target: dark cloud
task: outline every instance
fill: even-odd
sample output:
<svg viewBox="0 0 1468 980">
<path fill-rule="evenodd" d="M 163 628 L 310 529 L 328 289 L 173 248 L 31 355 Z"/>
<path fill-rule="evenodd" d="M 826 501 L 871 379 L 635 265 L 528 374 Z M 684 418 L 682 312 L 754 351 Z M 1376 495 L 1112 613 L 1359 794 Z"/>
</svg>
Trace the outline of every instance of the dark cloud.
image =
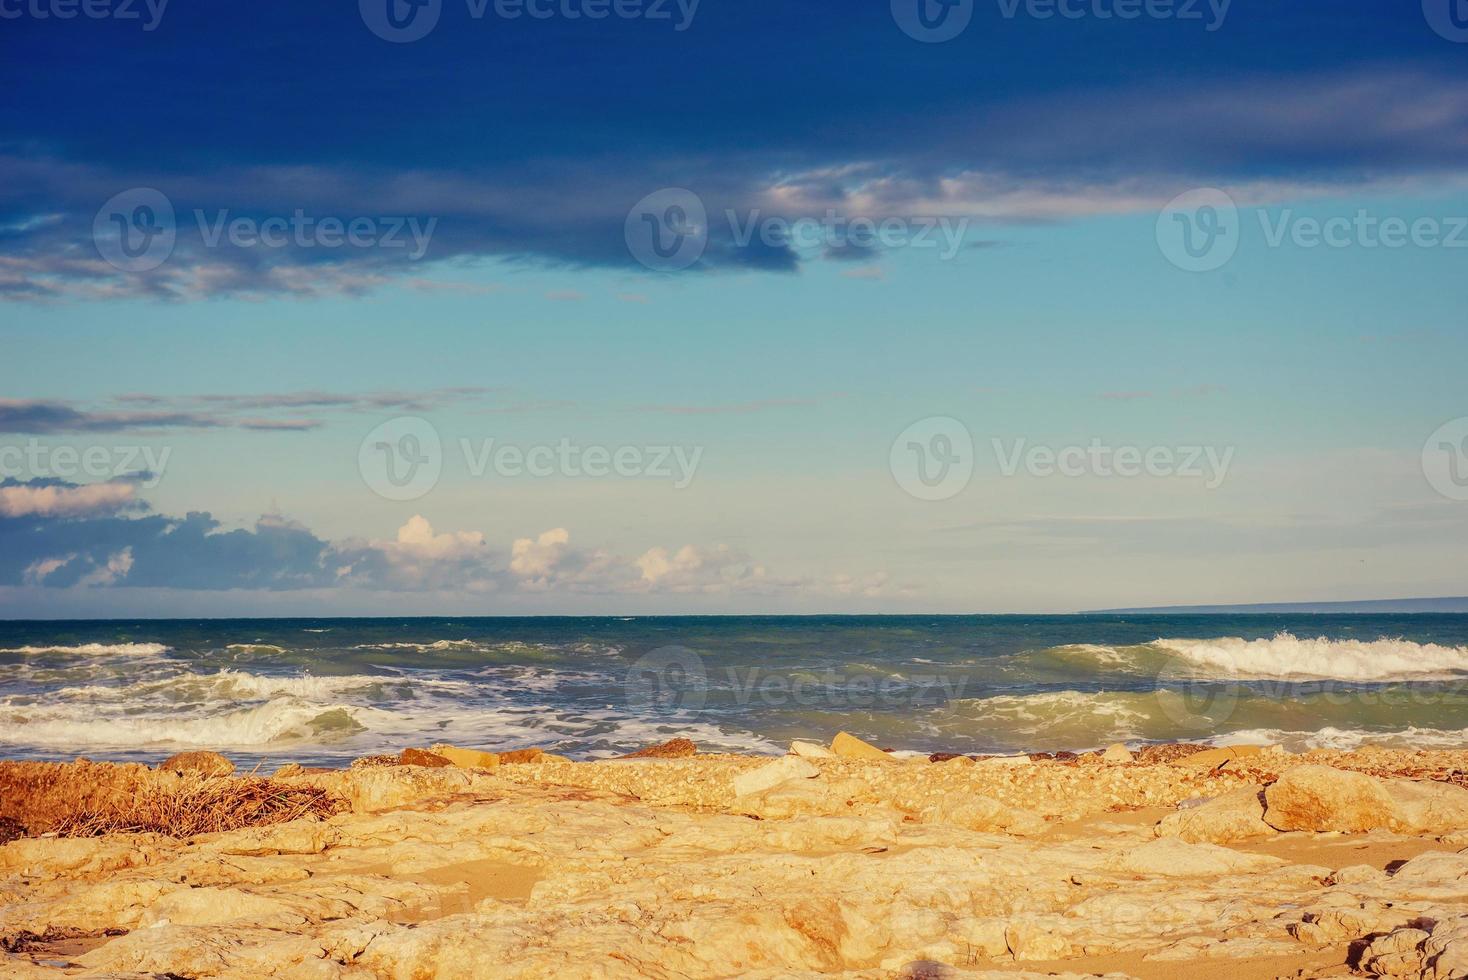
<svg viewBox="0 0 1468 980">
<path fill-rule="evenodd" d="M 1368 65 L 1347 70 L 1265 71 L 1174 86 L 1145 83 L 1075 92 L 1021 91 L 1006 101 L 936 102 L 873 124 L 865 142 L 801 140 L 769 146 L 762 152 L 705 153 L 694 146 L 671 146 L 653 155 L 609 147 L 601 154 L 437 166 L 329 159 L 168 170 L 100 158 L 0 153 L 0 296 L 29 300 L 139 295 L 178 299 L 362 293 L 399 280 L 421 289 L 431 262 L 495 259 L 565 266 L 637 267 L 622 236 L 629 208 L 653 190 L 684 186 L 701 196 L 709 216 L 709 246 L 695 268 L 793 272 L 811 258 L 861 258 L 872 251 L 834 243 L 811 256 L 761 234 L 742 244 L 726 215 L 820 219 L 829 209 L 849 218 L 965 217 L 975 223 L 1045 221 L 1155 209 L 1183 189 L 1221 185 L 1245 201 L 1267 202 L 1371 188 L 1401 190 L 1460 178 L 1468 142 L 1468 90 L 1443 69 Z M 210 230 L 223 216 L 259 221 L 299 213 L 319 219 L 414 220 L 433 229 L 419 258 L 408 248 L 209 245 Z M 93 220 L 105 200 L 134 187 L 156 187 L 168 196 L 177 214 L 178 238 L 171 257 L 152 272 L 124 273 L 103 262 L 92 239 Z"/>
<path fill-rule="evenodd" d="M 0 399 L 0 433 L 32 434 L 93 433 L 163 429 L 210 429 L 235 428 L 253 431 L 308 431 L 321 427 L 325 422 L 315 418 L 258 416 L 252 413 L 303 409 L 342 413 L 399 412 L 427 412 L 451 403 L 488 396 L 494 389 L 471 387 L 448 387 L 416 393 L 390 392 L 343 394 L 315 391 L 252 395 L 230 395 L 166 396 L 131 392 L 112 399 L 113 405 L 95 408 L 48 400 Z"/>
</svg>

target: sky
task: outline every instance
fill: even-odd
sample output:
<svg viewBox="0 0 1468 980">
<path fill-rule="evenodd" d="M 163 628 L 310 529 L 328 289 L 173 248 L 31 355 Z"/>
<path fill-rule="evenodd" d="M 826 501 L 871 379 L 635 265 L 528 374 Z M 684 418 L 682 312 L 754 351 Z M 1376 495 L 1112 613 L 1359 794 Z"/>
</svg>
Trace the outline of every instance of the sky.
<svg viewBox="0 0 1468 980">
<path fill-rule="evenodd" d="M 1468 180 L 1468 14 L 1458 0 L 1306 6 L 1256 0 L 811 0 L 362 0 L 357 4 L 0 0 L 0 332 L 0 617 L 750 613 L 1064 612 L 1092 608 L 1461 595 L 1468 530 Z"/>
</svg>

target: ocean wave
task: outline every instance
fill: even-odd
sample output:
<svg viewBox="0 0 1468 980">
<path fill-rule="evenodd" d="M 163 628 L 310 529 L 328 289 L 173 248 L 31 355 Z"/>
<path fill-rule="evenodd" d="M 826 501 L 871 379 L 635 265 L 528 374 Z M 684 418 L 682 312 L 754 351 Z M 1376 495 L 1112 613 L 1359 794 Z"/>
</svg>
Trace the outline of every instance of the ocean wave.
<svg viewBox="0 0 1468 980">
<path fill-rule="evenodd" d="M 135 656 L 156 656 L 168 652 L 171 648 L 165 645 L 153 643 L 132 643 L 110 644 L 92 643 L 72 646 L 26 646 L 0 649 L 0 653 L 16 653 L 29 655 L 42 654 L 56 654 L 86 656 L 120 655 Z"/>
<path fill-rule="evenodd" d="M 474 690 L 472 683 L 451 679 L 427 677 L 418 678 L 405 675 L 283 676 L 259 675 L 223 668 L 212 674 L 185 673 L 142 679 L 119 686 L 85 685 L 59 688 L 52 696 L 64 700 L 105 700 L 126 701 L 134 699 L 163 698 L 173 701 L 243 701 L 284 696 L 317 699 L 357 695 L 370 699 L 410 694 L 414 691 L 465 692 Z"/>
<path fill-rule="evenodd" d="M 0 712 L 0 743 L 78 748 L 168 746 L 225 748 L 261 746 L 285 742 L 327 742 L 367 731 L 360 717 L 367 709 L 346 705 L 325 705 L 279 700 L 209 715 L 189 717 L 162 713 L 100 715 L 88 704 L 50 704 Z"/>
<path fill-rule="evenodd" d="M 378 643 L 358 644 L 352 649 L 408 649 L 426 652 L 436 651 L 473 649 L 481 645 L 475 641 L 467 639 L 458 640 L 438 640 L 425 643 L 399 641 Z"/>
<path fill-rule="evenodd" d="M 1237 637 L 1210 639 L 1158 639 L 1151 644 L 1215 676 L 1274 679 L 1329 679 L 1361 681 L 1445 680 L 1468 673 L 1468 647 L 1454 647 L 1390 638 L 1367 641 L 1356 640 L 1302 639 L 1284 631 L 1269 639 L 1247 640 Z"/>
<path fill-rule="evenodd" d="M 1316 749 L 1355 750 L 1367 745 L 1409 749 L 1462 749 L 1468 745 L 1468 729 L 1447 729 L 1410 726 L 1399 730 L 1368 730 L 1328 726 L 1314 731 L 1298 731 L 1278 729 L 1256 729 L 1236 731 L 1213 740 L 1217 744 L 1278 744 L 1292 751 L 1306 751 Z"/>
</svg>

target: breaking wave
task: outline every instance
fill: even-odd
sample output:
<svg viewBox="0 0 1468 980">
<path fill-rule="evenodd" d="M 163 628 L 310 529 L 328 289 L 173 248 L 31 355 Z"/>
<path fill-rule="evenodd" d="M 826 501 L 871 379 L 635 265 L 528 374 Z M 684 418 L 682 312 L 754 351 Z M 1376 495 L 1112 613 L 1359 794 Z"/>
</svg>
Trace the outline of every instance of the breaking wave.
<svg viewBox="0 0 1468 980">
<path fill-rule="evenodd" d="M 127 655 L 130 656 L 156 656 L 168 652 L 171 648 L 162 644 L 150 643 L 131 643 L 109 644 L 92 643 L 72 646 L 26 646 L 0 649 L 0 653 L 12 653 L 32 655 L 39 654 L 56 654 L 86 656 Z"/>
<path fill-rule="evenodd" d="M 1302 639 L 1284 631 L 1269 639 L 1247 640 L 1240 638 L 1199 639 L 1158 639 L 1151 644 L 1211 673 L 1227 677 L 1281 679 L 1330 679 L 1360 681 L 1392 681 L 1446 679 L 1468 673 L 1468 647 L 1441 646 L 1388 638 L 1369 641 L 1324 638 Z"/>
</svg>

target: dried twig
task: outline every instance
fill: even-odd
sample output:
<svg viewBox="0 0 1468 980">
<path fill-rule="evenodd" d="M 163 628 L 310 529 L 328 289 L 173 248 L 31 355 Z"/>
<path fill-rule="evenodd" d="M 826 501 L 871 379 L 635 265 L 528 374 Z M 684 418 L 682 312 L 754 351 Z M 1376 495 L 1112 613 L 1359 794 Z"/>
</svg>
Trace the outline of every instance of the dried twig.
<svg viewBox="0 0 1468 980">
<path fill-rule="evenodd" d="M 93 837 L 113 833 L 157 833 L 180 838 L 247 827 L 277 824 L 309 816 L 324 818 L 346 809 L 346 802 L 323 789 L 309 786 L 287 785 L 252 776 L 198 776 L 175 788 L 151 788 L 128 799 L 111 800 L 102 808 L 72 812 L 57 825 L 54 832 L 61 837 Z"/>
</svg>

